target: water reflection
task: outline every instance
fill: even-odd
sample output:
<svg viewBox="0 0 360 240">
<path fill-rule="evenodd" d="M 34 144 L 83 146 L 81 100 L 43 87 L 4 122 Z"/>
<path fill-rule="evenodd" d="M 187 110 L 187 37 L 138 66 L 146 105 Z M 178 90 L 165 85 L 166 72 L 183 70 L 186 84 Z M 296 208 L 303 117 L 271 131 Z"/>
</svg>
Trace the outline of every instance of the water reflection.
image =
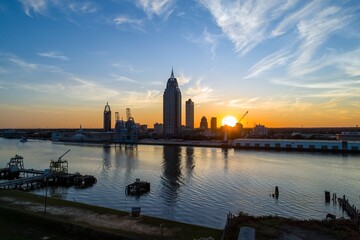
<svg viewBox="0 0 360 240">
<path fill-rule="evenodd" d="M 228 149 L 226 148 L 222 148 L 222 152 L 224 157 L 224 172 L 227 173 L 228 171 Z"/>
<path fill-rule="evenodd" d="M 165 207 L 164 209 L 166 213 L 173 217 L 174 215 L 174 208 L 178 199 L 179 191 L 182 184 L 181 161 L 181 148 L 178 146 L 164 146 L 163 151 L 163 165 L 162 178 L 161 183 L 162 181 L 162 186 L 161 190 L 162 192 L 161 197 L 163 198 Z"/>
<path fill-rule="evenodd" d="M 186 147 L 186 164 L 187 174 L 188 180 L 191 176 L 192 178 L 192 173 L 195 166 L 194 161 L 194 147 Z"/>
<path fill-rule="evenodd" d="M 49 186 L 48 188 L 49 194 L 52 198 L 53 197 L 61 199 L 67 199 L 68 197 L 68 188 L 59 186 L 51 186 L 51 187 Z"/>
<path fill-rule="evenodd" d="M 103 162 L 102 167 L 103 173 L 109 172 L 111 168 L 111 158 L 110 154 L 111 156 L 110 149 L 112 148 L 106 147 L 104 145 L 103 149 L 102 158 L 103 158 Z"/>
</svg>

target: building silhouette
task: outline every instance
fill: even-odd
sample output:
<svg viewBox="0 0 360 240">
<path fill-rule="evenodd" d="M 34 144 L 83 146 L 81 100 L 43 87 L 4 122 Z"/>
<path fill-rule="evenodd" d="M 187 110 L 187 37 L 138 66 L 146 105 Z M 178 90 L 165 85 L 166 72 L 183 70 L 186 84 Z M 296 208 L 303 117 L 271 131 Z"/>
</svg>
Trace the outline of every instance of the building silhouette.
<svg viewBox="0 0 360 240">
<path fill-rule="evenodd" d="M 215 133 L 217 130 L 217 118 L 216 117 L 212 117 L 211 120 L 211 129 L 212 133 Z"/>
<path fill-rule="evenodd" d="M 204 129 L 207 130 L 208 128 L 208 122 L 206 117 L 204 115 L 201 119 L 200 125 L 200 129 Z"/>
<path fill-rule="evenodd" d="M 103 128 L 104 126 L 104 131 L 107 132 L 111 131 L 111 111 L 110 107 L 107 102 L 106 106 L 105 104 L 104 112 L 103 121 L 104 121 Z"/>
<path fill-rule="evenodd" d="M 186 100 L 186 127 L 193 129 L 194 127 L 194 103 L 190 98 L 187 102 Z"/>
<path fill-rule="evenodd" d="M 166 88 L 163 95 L 163 133 L 164 137 L 172 138 L 173 137 L 181 137 L 181 92 L 178 85 L 177 79 L 175 78 L 172 70 L 170 78 L 168 79 Z"/>
</svg>

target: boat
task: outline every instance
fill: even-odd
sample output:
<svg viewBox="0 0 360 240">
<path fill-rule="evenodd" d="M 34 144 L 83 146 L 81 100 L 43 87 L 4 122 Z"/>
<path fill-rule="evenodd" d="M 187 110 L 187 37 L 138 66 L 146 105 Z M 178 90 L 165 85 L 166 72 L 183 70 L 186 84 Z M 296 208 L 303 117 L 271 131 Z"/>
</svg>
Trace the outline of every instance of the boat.
<svg viewBox="0 0 360 240">
<path fill-rule="evenodd" d="M 23 143 L 28 141 L 26 137 L 22 137 L 20 140 L 20 142 L 22 142 Z"/>
<path fill-rule="evenodd" d="M 126 194 L 128 195 L 139 196 L 150 191 L 150 183 L 146 181 L 141 181 L 140 179 L 136 179 L 136 181 L 135 182 L 128 185 L 127 186 L 125 190 Z"/>
</svg>

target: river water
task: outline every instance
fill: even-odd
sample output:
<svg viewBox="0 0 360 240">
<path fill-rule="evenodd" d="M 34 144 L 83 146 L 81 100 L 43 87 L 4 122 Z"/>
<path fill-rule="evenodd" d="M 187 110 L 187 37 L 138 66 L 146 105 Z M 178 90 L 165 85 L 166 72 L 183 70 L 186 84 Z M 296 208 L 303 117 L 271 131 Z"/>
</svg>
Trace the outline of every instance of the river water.
<svg viewBox="0 0 360 240">
<path fill-rule="evenodd" d="M 69 172 L 94 175 L 98 181 L 95 185 L 87 189 L 65 188 L 51 188 L 48 194 L 59 198 L 128 211 L 133 207 L 141 207 L 141 214 L 216 228 L 223 228 L 229 211 L 233 213 L 243 212 L 253 215 L 276 215 L 301 219 L 323 219 L 329 212 L 339 217 L 344 216 L 338 205 L 326 204 L 324 200 L 324 190 L 336 192 L 338 196 L 346 195 L 351 203 L 360 208 L 360 156 L 324 153 L 254 151 L 214 148 L 143 145 L 129 147 L 111 145 L 108 149 L 101 145 L 53 143 L 49 141 L 30 140 L 24 144 L 16 140 L 0 138 L 0 168 L 5 167 L 7 162 L 16 154 L 23 155 L 25 168 L 44 169 L 49 168 L 50 159 L 56 160 L 69 149 L 72 150 L 62 158 L 69 161 Z M 140 197 L 131 197 L 125 195 L 125 186 L 135 181 L 138 178 L 149 181 L 151 185 L 151 192 Z M 269 195 L 274 192 L 275 185 L 279 187 L 280 196 L 276 200 Z M 45 190 L 34 190 L 34 193 L 44 195 Z"/>
</svg>

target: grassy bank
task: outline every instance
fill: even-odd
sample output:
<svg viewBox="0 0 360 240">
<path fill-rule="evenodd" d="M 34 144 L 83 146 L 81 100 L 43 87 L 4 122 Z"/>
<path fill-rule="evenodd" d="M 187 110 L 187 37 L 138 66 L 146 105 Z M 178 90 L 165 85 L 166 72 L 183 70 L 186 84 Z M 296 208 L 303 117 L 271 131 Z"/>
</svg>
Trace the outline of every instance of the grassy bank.
<svg viewBox="0 0 360 240">
<path fill-rule="evenodd" d="M 47 197 L 47 210 L 45 215 L 44 209 L 45 197 L 24 192 L 7 190 L 0 190 L 0 239 L 41 239 L 46 236 L 49 239 L 143 239 L 191 239 L 211 236 L 215 239 L 221 239 L 222 230 L 209 228 L 172 221 L 158 218 L 143 216 L 135 218 L 130 216 L 128 212 L 121 211 L 53 198 Z"/>
</svg>

